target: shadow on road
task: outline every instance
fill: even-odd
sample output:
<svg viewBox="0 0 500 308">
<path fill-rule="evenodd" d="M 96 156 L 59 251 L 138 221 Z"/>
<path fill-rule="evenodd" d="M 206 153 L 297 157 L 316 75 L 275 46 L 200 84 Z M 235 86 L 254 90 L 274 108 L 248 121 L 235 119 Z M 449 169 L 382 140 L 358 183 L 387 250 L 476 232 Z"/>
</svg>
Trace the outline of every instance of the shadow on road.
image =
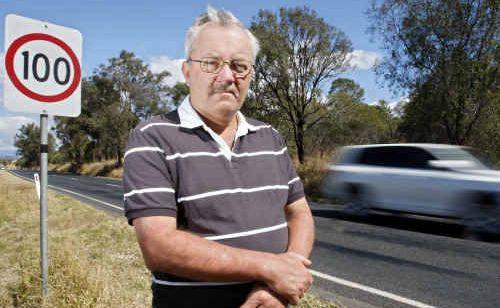
<svg viewBox="0 0 500 308">
<path fill-rule="evenodd" d="M 408 217 L 396 214 L 382 214 L 376 213 L 363 216 L 359 216 L 336 210 L 312 209 L 313 215 L 318 217 L 331 218 L 360 223 L 399 229 L 429 234 L 458 238 L 464 238 L 488 242 L 496 242 L 500 243 L 500 235 L 488 234 L 475 234 L 472 236 L 465 231 L 464 227 L 457 223 L 441 221 L 436 221 L 423 218 Z"/>
</svg>

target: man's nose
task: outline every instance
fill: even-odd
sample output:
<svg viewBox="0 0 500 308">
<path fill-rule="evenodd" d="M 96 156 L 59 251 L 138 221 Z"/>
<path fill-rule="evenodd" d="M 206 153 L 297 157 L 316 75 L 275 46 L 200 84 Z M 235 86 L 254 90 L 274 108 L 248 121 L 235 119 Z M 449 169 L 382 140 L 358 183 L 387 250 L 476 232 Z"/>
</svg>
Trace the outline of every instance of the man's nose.
<svg viewBox="0 0 500 308">
<path fill-rule="evenodd" d="M 231 83 L 235 81 L 234 74 L 227 63 L 224 63 L 221 70 L 218 74 L 217 77 L 217 81 L 222 82 Z"/>
</svg>

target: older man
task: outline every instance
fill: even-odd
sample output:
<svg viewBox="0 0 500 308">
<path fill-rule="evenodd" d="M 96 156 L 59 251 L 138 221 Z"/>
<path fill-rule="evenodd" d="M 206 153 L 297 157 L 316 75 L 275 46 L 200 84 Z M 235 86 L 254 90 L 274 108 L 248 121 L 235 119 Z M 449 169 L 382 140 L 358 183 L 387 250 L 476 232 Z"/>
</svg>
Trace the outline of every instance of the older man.
<svg viewBox="0 0 500 308">
<path fill-rule="evenodd" d="M 181 68 L 191 92 L 177 110 L 140 124 L 131 132 L 125 157 L 124 178 L 125 213 L 129 223 L 134 225 L 146 265 L 153 272 L 153 307 L 283 307 L 289 303 L 296 304 L 311 285 L 312 278 L 307 268 L 314 235 L 313 219 L 304 195 L 302 184 L 295 172 L 282 137 L 269 125 L 243 116 L 239 111 L 247 95 L 252 74 L 252 66 L 259 49 L 258 40 L 229 12 L 216 10 L 209 7 L 206 13 L 201 15 L 187 32 L 186 41 L 187 59 Z"/>
</svg>

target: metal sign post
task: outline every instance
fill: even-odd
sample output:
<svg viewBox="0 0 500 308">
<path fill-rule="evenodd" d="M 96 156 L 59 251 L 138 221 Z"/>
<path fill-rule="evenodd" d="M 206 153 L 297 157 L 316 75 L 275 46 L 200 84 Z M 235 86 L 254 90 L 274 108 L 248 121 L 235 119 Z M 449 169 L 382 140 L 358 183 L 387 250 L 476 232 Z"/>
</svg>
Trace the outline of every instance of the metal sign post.
<svg viewBox="0 0 500 308">
<path fill-rule="evenodd" d="M 40 150 L 40 175 L 41 179 L 40 192 L 40 241 L 41 265 L 42 291 L 43 298 L 48 296 L 48 198 L 47 194 L 48 178 L 48 171 L 47 173 L 48 165 L 48 114 L 41 114 L 40 117 L 41 137 Z"/>
<path fill-rule="evenodd" d="M 42 287 L 42 295 L 45 300 L 49 295 L 48 279 L 48 200 L 47 195 L 48 179 L 47 175 L 48 165 L 48 115 L 76 117 L 81 113 L 81 72 L 82 34 L 77 30 L 48 23 L 16 15 L 10 14 L 5 17 L 5 74 L 3 99 L 6 109 L 14 111 L 40 114 L 41 141 L 40 146 L 40 259 Z"/>
</svg>

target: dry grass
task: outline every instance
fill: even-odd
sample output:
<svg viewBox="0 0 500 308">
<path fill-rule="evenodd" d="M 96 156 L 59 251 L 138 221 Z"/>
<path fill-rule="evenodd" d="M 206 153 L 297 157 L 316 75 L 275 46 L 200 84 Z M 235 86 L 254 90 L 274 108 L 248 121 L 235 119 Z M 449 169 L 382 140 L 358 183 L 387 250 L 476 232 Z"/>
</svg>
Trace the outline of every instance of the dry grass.
<svg viewBox="0 0 500 308">
<path fill-rule="evenodd" d="M 320 154 L 318 153 L 313 155 L 307 156 L 303 164 L 299 164 L 297 159 L 294 159 L 294 163 L 298 174 L 302 180 L 304 185 L 304 189 L 306 194 L 310 199 L 315 200 L 320 197 L 320 186 L 322 180 L 326 174 L 329 161 L 331 160 L 331 154 Z"/>
<path fill-rule="evenodd" d="M 122 178 L 123 168 L 116 166 L 117 162 L 116 160 L 107 160 L 103 161 L 88 163 L 86 163 L 80 166 L 76 167 L 70 163 L 59 164 L 52 164 L 48 167 L 50 171 L 63 172 L 70 172 L 83 175 L 94 176 L 101 176 L 115 178 Z"/>
<path fill-rule="evenodd" d="M 63 172 L 70 172 L 72 165 L 72 164 L 68 162 L 69 163 L 59 164 L 61 165 L 53 164 L 49 164 L 49 169 L 50 171 Z"/>
<path fill-rule="evenodd" d="M 33 185 L 0 171 L 0 195 L 5 196 L 0 201 L 0 252 L 0 307 L 146 307 L 150 301 L 150 276 L 144 265 L 131 228 L 127 226 L 123 218 L 110 216 L 71 198 L 53 192 L 49 192 L 49 270 L 50 302 L 43 303 L 40 295 L 39 266 L 39 219 L 38 202 Z"/>
<path fill-rule="evenodd" d="M 43 303 L 40 295 L 39 264 L 39 220 L 38 201 L 33 184 L 17 178 L 4 171 L 0 171 L 0 222 L 0 273 L 0 307 L 133 307 L 150 307 L 150 275 L 143 263 L 132 228 L 127 225 L 124 218 L 112 216 L 64 195 L 49 191 L 49 274 L 50 298 L 48 302 Z M 340 307 L 333 303 L 323 301 L 309 293 L 300 301 L 299 308 L 333 308 Z"/>
</svg>

